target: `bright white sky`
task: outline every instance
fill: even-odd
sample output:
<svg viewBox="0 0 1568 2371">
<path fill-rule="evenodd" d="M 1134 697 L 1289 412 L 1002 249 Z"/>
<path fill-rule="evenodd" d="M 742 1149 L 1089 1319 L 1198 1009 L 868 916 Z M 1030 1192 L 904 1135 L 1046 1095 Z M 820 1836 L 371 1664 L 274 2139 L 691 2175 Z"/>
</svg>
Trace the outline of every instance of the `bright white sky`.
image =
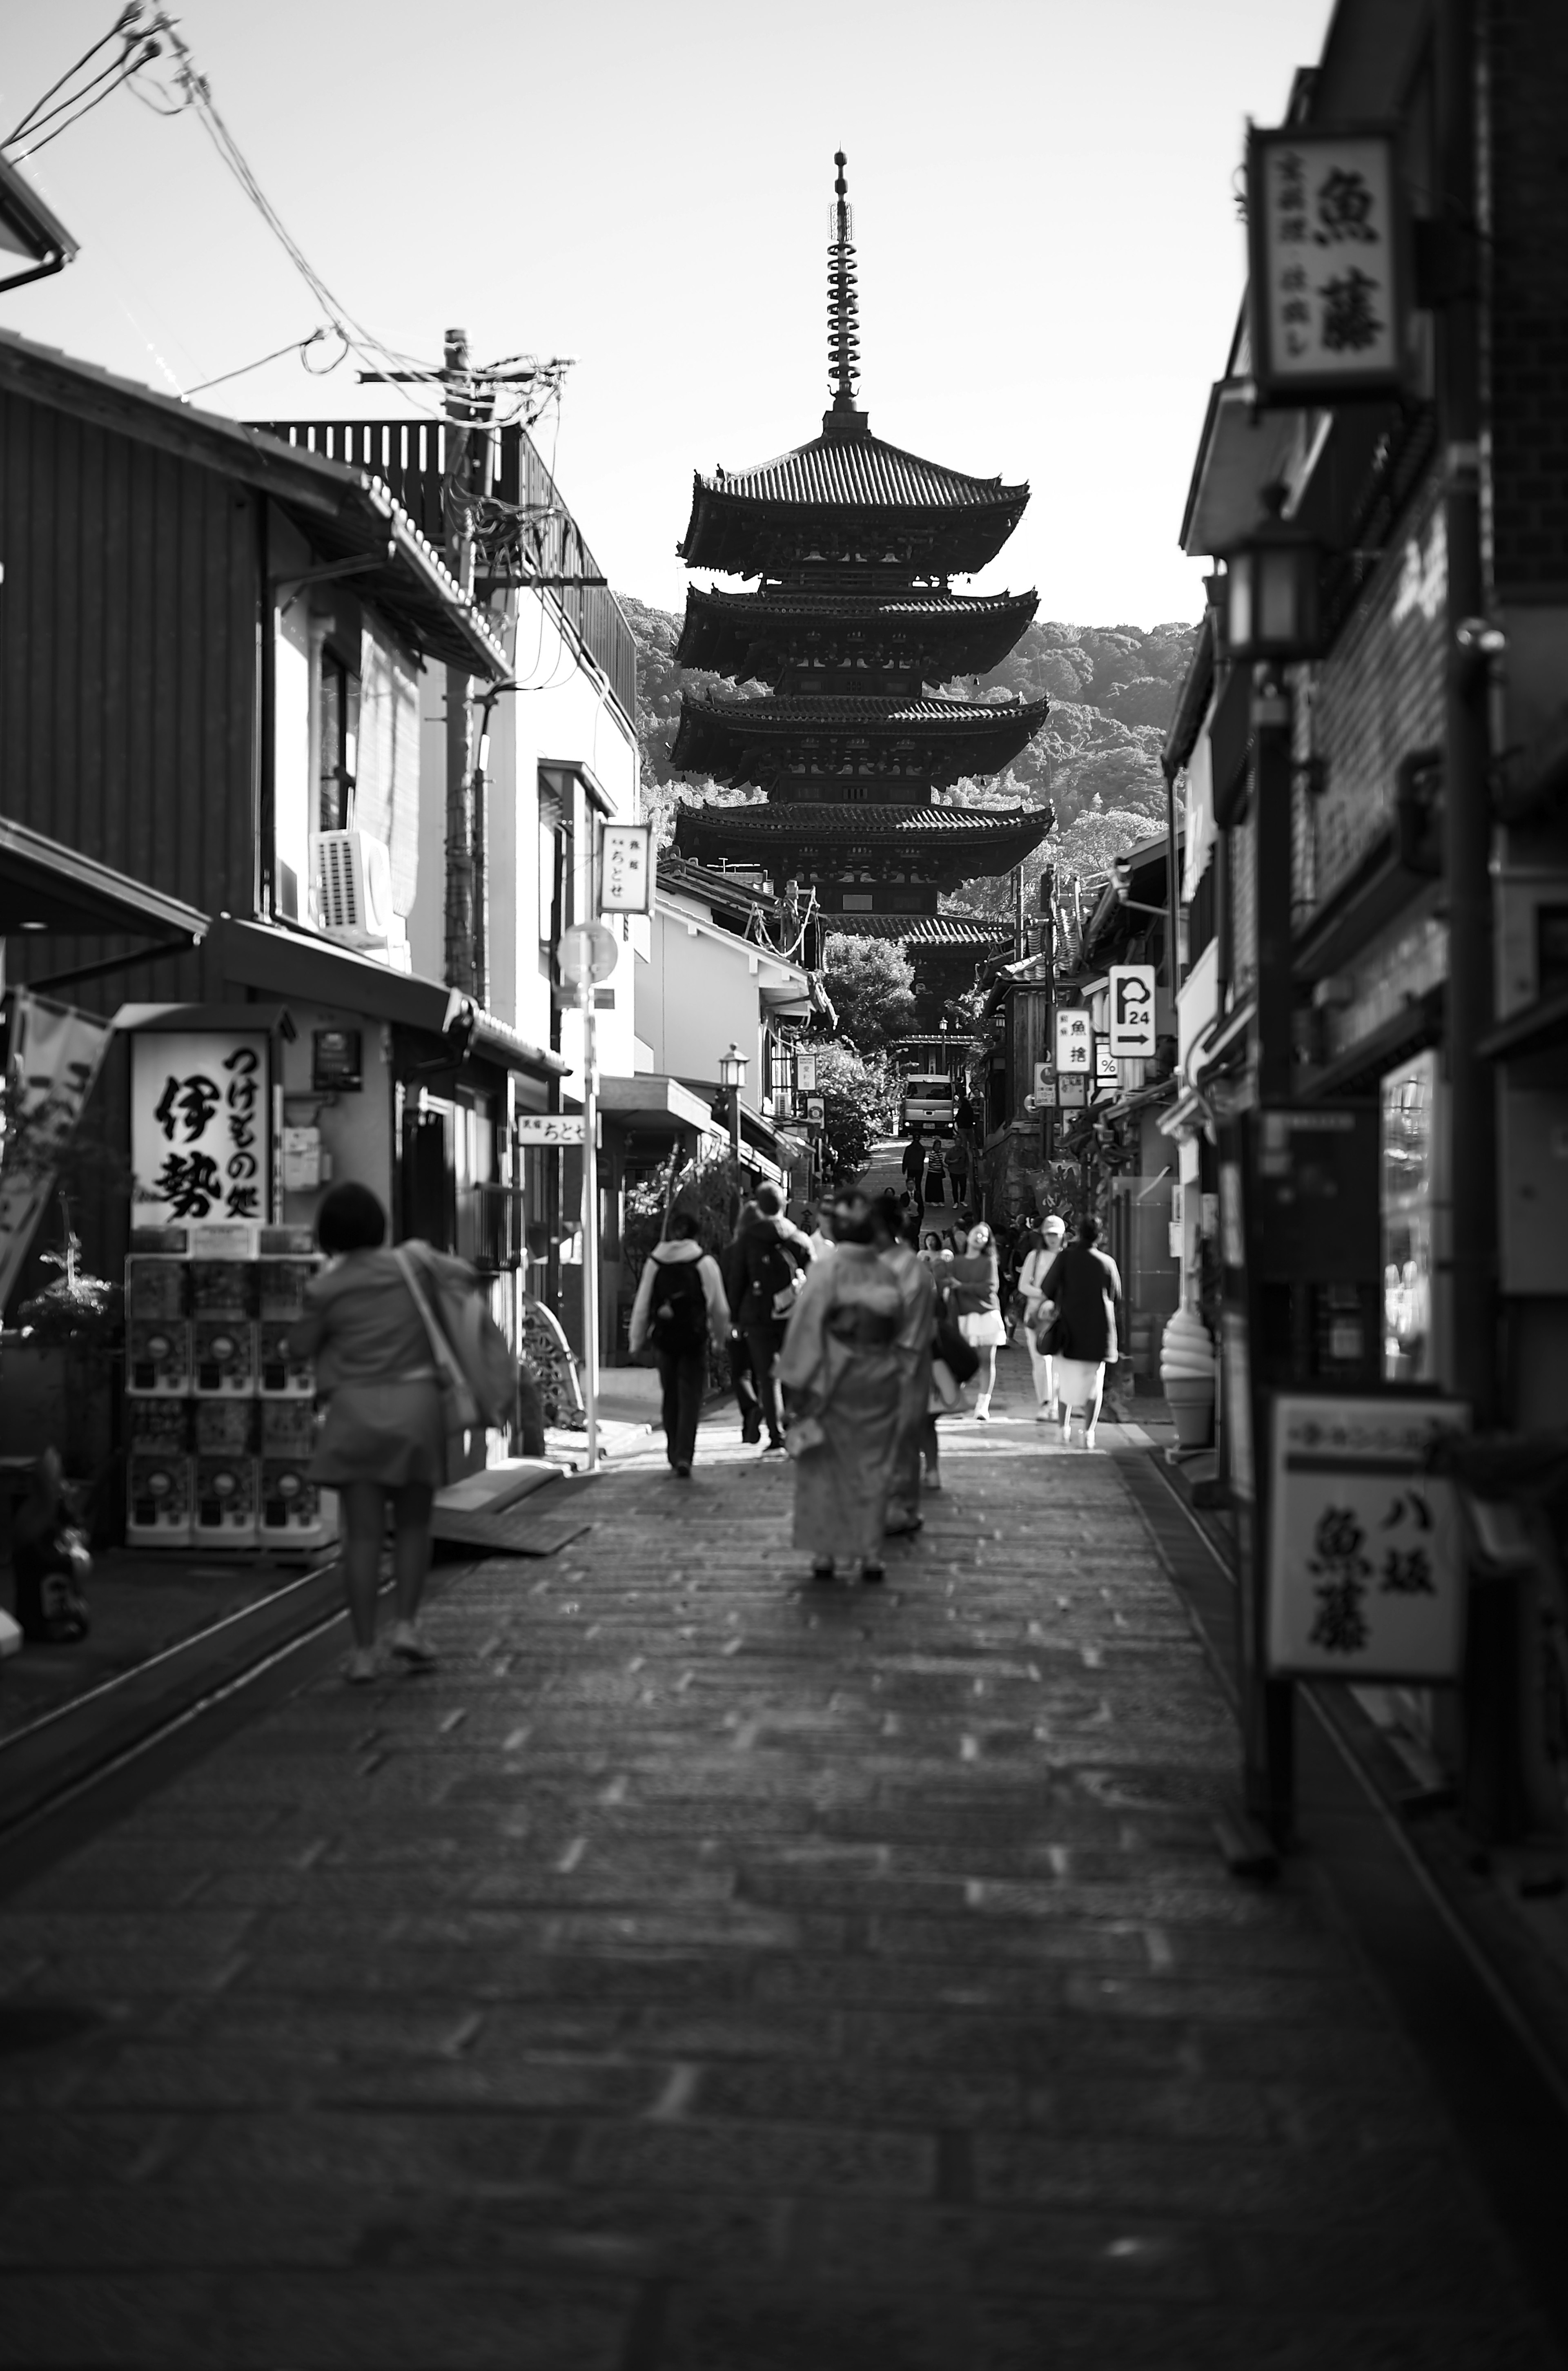
<svg viewBox="0 0 1568 2371">
<path fill-rule="evenodd" d="M 187 0 L 179 26 L 263 189 L 324 279 L 382 340 L 438 362 L 443 328 L 464 323 L 480 361 L 526 349 L 575 355 L 558 434 L 561 489 L 616 587 L 677 608 L 692 468 L 745 467 L 816 434 L 825 400 L 826 220 L 836 145 L 846 146 L 860 260 L 862 398 L 878 434 L 950 466 L 1032 483 L 1031 509 L 986 583 L 1038 585 L 1043 616 L 1103 624 L 1195 618 L 1202 590 L 1175 541 L 1209 382 L 1221 372 L 1243 281 L 1243 241 L 1231 194 L 1247 119 L 1279 121 L 1295 68 L 1318 57 L 1331 0 L 558 0 L 549 7 L 487 0 Z M 65 274 L 0 297 L 0 323 L 158 387 L 183 390 L 310 331 L 317 306 L 188 113 L 164 121 L 122 90 L 23 167 L 82 245 Z M 119 0 L 53 0 L 6 12 L 4 130 L 112 22 Z M 361 416 L 400 410 L 390 390 L 358 387 L 351 364 L 313 382 L 292 356 L 200 399 L 237 416 Z"/>
</svg>

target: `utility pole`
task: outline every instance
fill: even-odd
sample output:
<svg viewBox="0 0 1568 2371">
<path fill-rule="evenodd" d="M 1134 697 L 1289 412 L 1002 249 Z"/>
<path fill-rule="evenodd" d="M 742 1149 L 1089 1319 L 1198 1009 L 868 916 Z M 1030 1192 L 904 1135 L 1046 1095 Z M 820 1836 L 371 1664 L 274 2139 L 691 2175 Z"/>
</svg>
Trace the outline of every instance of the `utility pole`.
<svg viewBox="0 0 1568 2371">
<path fill-rule="evenodd" d="M 447 985 L 467 994 L 483 997 L 482 919 L 476 892 L 476 797 L 470 754 L 469 676 L 461 668 L 446 667 L 445 752 L 446 798 L 444 940 Z M 448 567 L 466 594 L 472 590 L 473 561 L 468 513 L 473 396 L 467 330 L 449 328 L 444 341 L 445 435 L 443 502 Z"/>
</svg>

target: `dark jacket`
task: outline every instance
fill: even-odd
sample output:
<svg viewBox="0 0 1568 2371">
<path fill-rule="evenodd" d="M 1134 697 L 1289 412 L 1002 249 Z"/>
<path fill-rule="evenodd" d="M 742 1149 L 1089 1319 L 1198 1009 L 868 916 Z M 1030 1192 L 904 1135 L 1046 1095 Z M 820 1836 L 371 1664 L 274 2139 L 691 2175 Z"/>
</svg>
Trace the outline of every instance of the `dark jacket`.
<svg viewBox="0 0 1568 2371">
<path fill-rule="evenodd" d="M 1122 1297 L 1122 1282 L 1114 1261 L 1104 1252 L 1075 1243 L 1063 1249 L 1042 1279 L 1042 1296 L 1055 1303 L 1059 1322 L 1056 1354 L 1086 1363 L 1114 1362 L 1119 1357 L 1116 1312 Z"/>
<path fill-rule="evenodd" d="M 744 1220 L 727 1251 L 735 1255 L 733 1271 L 737 1290 L 729 1290 L 729 1270 L 725 1279 L 734 1323 L 744 1328 L 784 1322 L 774 1310 L 774 1294 L 783 1288 L 786 1278 L 810 1263 L 799 1231 L 787 1220 L 754 1210 Z"/>
</svg>

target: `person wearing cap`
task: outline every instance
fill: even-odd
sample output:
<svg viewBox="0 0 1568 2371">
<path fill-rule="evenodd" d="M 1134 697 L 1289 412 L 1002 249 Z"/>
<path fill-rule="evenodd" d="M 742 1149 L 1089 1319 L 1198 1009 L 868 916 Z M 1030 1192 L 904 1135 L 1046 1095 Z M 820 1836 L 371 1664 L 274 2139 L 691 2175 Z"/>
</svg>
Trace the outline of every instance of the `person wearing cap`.
<svg viewBox="0 0 1568 2371">
<path fill-rule="evenodd" d="M 1037 1404 L 1034 1420 L 1046 1423 L 1055 1417 L 1057 1394 L 1054 1359 L 1040 1353 L 1034 1344 L 1043 1297 L 1043 1278 L 1065 1246 L 1066 1227 L 1061 1216 L 1050 1215 L 1042 1221 L 1040 1244 L 1030 1253 L 1019 1273 L 1018 1289 L 1024 1300 L 1023 1324 Z"/>
</svg>

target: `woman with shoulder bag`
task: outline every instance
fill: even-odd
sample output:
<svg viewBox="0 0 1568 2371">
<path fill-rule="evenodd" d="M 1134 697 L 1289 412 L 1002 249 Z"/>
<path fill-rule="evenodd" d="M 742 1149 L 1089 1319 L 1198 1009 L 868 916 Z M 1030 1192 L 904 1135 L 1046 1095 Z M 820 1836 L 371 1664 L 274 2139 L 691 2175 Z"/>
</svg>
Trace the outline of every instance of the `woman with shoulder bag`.
<svg viewBox="0 0 1568 2371">
<path fill-rule="evenodd" d="M 1070 1440 L 1074 1407 L 1081 1403 L 1085 1412 L 1084 1447 L 1094 1449 L 1107 1364 L 1113 1364 L 1118 1357 L 1118 1320 L 1123 1285 L 1114 1261 L 1097 1247 L 1100 1232 L 1098 1220 L 1087 1215 L 1079 1220 L 1076 1243 L 1059 1252 L 1043 1279 L 1043 1296 L 1055 1310 L 1053 1347 L 1064 1444 Z"/>
<path fill-rule="evenodd" d="M 1066 1226 L 1060 1216 L 1051 1215 L 1043 1221 L 1040 1242 L 1029 1252 L 1020 1270 L 1018 1288 L 1023 1302 L 1021 1324 L 1037 1402 L 1035 1421 L 1049 1422 L 1055 1416 L 1056 1384 L 1054 1356 L 1038 1346 L 1046 1321 L 1054 1312 L 1044 1297 L 1043 1280 L 1065 1244 Z"/>
<path fill-rule="evenodd" d="M 342 1570 L 354 1644 L 341 1669 L 350 1684 L 365 1684 L 376 1677 L 375 1626 L 382 1544 L 388 1503 L 394 1518 L 395 1619 L 389 1643 L 392 1659 L 413 1671 L 432 1669 L 437 1659 L 416 1622 L 429 1565 L 432 1494 L 447 1481 L 448 1400 L 458 1382 L 451 1349 L 442 1361 L 432 1343 L 431 1306 L 446 1290 L 473 1291 L 476 1280 L 467 1266 L 422 1245 L 387 1246 L 386 1214 L 374 1192 L 348 1182 L 329 1191 L 318 1212 L 316 1234 L 330 1264 L 306 1286 L 304 1313 L 290 1330 L 290 1355 L 316 1360 L 317 1388 L 328 1407 L 309 1468 L 311 1479 L 340 1493 L 343 1521 Z M 480 1414 L 470 1395 L 467 1421 Z"/>
</svg>

